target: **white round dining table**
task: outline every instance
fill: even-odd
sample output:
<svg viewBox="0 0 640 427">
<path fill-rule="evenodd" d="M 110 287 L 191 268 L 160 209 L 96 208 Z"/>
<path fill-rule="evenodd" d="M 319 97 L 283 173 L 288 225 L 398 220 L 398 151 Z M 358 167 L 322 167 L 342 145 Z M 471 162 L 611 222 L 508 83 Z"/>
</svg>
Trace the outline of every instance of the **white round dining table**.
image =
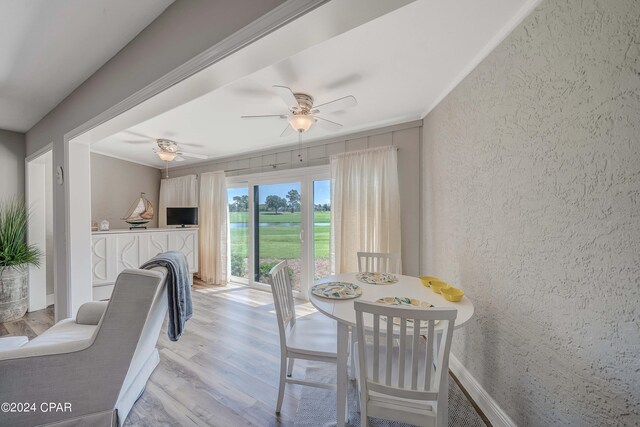
<svg viewBox="0 0 640 427">
<path fill-rule="evenodd" d="M 309 292 L 309 301 L 321 313 L 337 321 L 337 427 L 343 427 L 348 420 L 347 405 L 347 394 L 348 380 L 347 367 L 349 351 L 349 326 L 355 327 L 356 321 L 356 315 L 353 302 L 357 300 L 373 302 L 384 297 L 407 297 L 429 302 L 436 307 L 447 307 L 454 308 L 458 311 L 455 323 L 455 329 L 460 328 L 471 319 L 474 313 L 474 307 L 469 298 L 465 296 L 458 302 L 451 302 L 422 284 L 421 279 L 411 276 L 395 275 L 399 280 L 394 284 L 376 285 L 362 282 L 357 279 L 357 273 L 344 273 L 327 276 L 315 281 L 314 285 L 330 282 L 347 282 L 356 284 L 362 289 L 362 295 L 354 299 L 335 300 L 317 296 Z M 436 330 L 440 329 L 436 326 Z"/>
</svg>

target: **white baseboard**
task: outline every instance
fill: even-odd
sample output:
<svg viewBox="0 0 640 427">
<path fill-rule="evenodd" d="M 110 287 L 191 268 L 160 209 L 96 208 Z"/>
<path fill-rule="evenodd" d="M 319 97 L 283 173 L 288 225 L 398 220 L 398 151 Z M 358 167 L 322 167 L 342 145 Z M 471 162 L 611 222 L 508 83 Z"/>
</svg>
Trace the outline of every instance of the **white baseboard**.
<svg viewBox="0 0 640 427">
<path fill-rule="evenodd" d="M 54 304 L 55 300 L 54 295 L 56 294 L 50 294 L 46 295 L 46 305 L 47 307 Z"/>
<path fill-rule="evenodd" d="M 477 405 L 494 427 L 516 427 L 515 423 L 498 405 L 495 401 L 454 355 L 450 353 L 450 369 Z"/>
</svg>

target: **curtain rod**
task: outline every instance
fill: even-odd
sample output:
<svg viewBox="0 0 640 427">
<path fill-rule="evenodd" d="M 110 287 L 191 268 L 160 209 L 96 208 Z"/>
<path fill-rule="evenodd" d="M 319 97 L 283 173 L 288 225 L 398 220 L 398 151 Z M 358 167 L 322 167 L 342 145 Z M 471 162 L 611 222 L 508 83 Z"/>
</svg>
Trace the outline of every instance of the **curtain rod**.
<svg viewBox="0 0 640 427">
<path fill-rule="evenodd" d="M 278 166 L 290 164 L 292 165 L 295 163 L 280 162 L 282 163 L 274 163 L 253 167 L 249 167 L 223 170 L 224 173 L 231 172 L 236 172 L 240 171 L 249 170 L 261 169 L 270 167 L 274 169 Z M 313 161 L 325 160 L 331 158 L 331 156 L 323 156 L 325 157 L 314 158 Z M 338 153 L 341 154 L 356 153 L 359 151 L 365 151 L 370 149 L 366 148 L 368 149 L 357 150 L 350 152 Z M 262 157 L 264 156 L 256 156 L 248 159 L 239 159 L 242 160 L 249 160 L 255 158 Z M 400 147 L 395 147 L 395 151 L 400 151 Z M 301 151 L 299 150 L 290 150 L 291 152 L 296 151 Z M 377 148 L 384 148 L 382 147 L 374 147 Z"/>
</svg>

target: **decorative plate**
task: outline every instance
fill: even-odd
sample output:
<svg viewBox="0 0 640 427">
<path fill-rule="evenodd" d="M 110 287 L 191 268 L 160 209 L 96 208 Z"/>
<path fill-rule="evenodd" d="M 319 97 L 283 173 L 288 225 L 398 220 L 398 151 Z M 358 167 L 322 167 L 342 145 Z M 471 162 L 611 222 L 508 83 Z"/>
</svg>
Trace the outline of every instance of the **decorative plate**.
<svg viewBox="0 0 640 427">
<path fill-rule="evenodd" d="M 398 282 L 398 277 L 394 275 L 389 273 L 367 272 L 359 273 L 356 276 L 357 279 L 362 282 L 375 285 L 389 285 Z"/>
<path fill-rule="evenodd" d="M 385 297 L 377 300 L 376 299 L 376 303 L 394 306 L 410 306 L 420 308 L 427 308 L 434 307 L 434 305 L 426 301 L 422 301 L 414 298 L 404 297 Z M 400 318 L 394 318 L 394 325 L 400 325 Z M 427 321 L 421 321 L 421 327 L 425 327 L 429 325 Z M 407 325 L 413 325 L 413 319 L 407 319 Z M 439 323 L 439 319 L 434 322 L 434 325 Z M 382 319 L 386 321 L 386 317 L 383 316 Z"/>
<path fill-rule="evenodd" d="M 346 282 L 329 282 L 315 285 L 311 289 L 312 294 L 321 297 L 331 299 L 351 299 L 356 298 L 362 295 L 362 290 L 358 285 Z"/>
</svg>

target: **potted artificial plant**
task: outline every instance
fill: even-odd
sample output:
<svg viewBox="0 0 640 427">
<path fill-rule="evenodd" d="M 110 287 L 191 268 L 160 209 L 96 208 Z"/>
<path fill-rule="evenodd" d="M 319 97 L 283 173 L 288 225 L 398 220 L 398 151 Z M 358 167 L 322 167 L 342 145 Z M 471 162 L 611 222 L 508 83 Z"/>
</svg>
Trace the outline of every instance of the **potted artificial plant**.
<svg viewBox="0 0 640 427">
<path fill-rule="evenodd" d="M 28 269 L 29 265 L 39 266 L 42 254 L 40 250 L 34 246 L 28 244 L 26 239 L 28 219 L 28 213 L 25 203 L 17 199 L 11 199 L 0 204 L 0 323 L 17 319 L 24 316 L 28 308 Z"/>
</svg>

